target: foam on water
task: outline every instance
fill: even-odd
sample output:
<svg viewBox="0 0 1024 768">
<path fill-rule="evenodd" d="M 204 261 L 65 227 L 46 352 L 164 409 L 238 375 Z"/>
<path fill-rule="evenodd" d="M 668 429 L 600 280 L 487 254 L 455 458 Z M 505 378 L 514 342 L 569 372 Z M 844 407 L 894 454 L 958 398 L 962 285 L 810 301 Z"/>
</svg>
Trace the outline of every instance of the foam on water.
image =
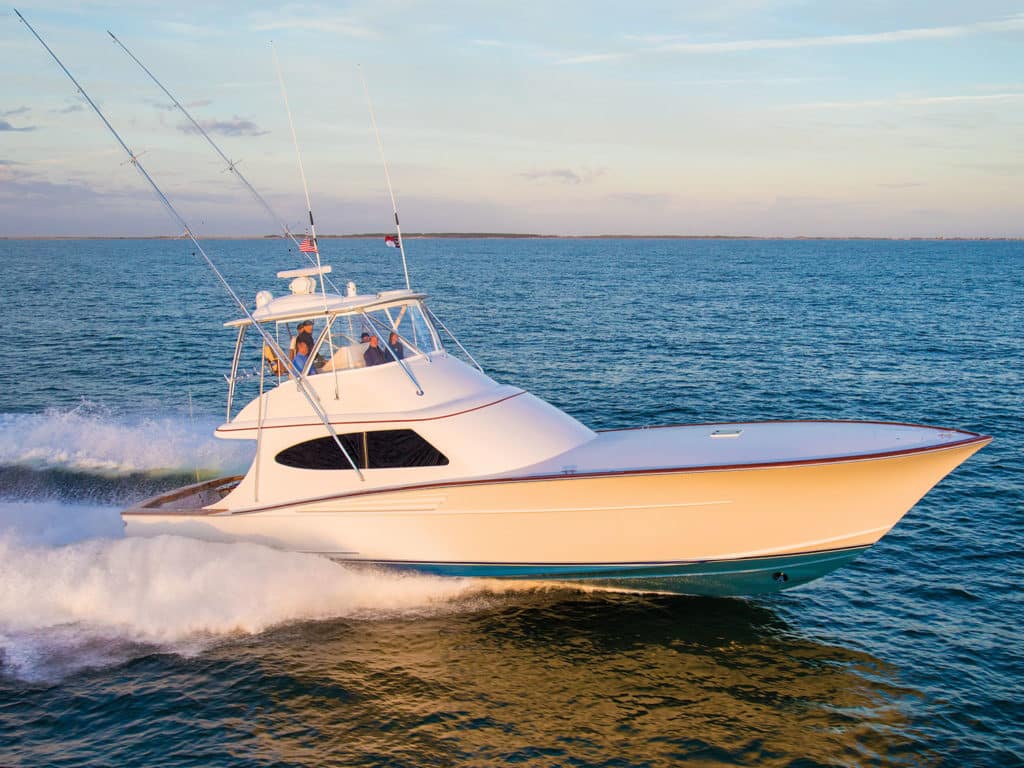
<svg viewBox="0 0 1024 768">
<path fill-rule="evenodd" d="M 1 501 L 0 506 L 0 540 L 9 546 L 26 547 L 58 547 L 92 538 L 121 538 L 124 529 L 117 507 L 63 503 L 56 501 Z"/>
<path fill-rule="evenodd" d="M 56 503 L 0 502 L 0 673 L 31 680 L 56 678 L 86 667 L 104 666 L 157 650 L 192 654 L 227 636 L 256 633 L 287 622 L 336 618 L 373 619 L 475 609 L 497 591 L 530 587 L 376 571 L 343 565 L 319 556 L 274 550 L 260 545 L 213 543 L 177 537 L 123 538 L 117 509 Z"/>
<path fill-rule="evenodd" d="M 116 416 L 105 408 L 85 401 L 74 409 L 48 409 L 41 413 L 20 414 L 0 413 L 0 465 L 114 474 L 137 472 L 167 473 L 196 471 L 230 473 L 244 470 L 252 454 L 252 445 L 247 441 L 223 441 L 212 437 L 217 421 L 208 417 L 190 418 L 186 415 Z"/>
</svg>

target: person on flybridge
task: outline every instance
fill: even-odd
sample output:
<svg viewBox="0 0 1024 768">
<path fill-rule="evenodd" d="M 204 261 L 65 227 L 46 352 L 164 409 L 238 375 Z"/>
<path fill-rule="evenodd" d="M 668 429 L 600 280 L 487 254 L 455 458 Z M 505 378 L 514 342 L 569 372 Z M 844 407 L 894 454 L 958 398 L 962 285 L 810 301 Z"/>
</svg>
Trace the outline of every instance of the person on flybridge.
<svg viewBox="0 0 1024 768">
<path fill-rule="evenodd" d="M 391 351 L 397 359 L 404 359 L 405 351 L 398 333 L 392 330 L 389 335 L 388 345 Z"/>
<path fill-rule="evenodd" d="M 293 360 L 294 367 L 301 373 L 306 366 L 312 346 L 311 337 L 309 333 L 305 334 L 299 334 L 296 338 L 296 351 Z M 317 373 L 315 366 L 311 366 L 306 375 L 313 375 Z"/>
<path fill-rule="evenodd" d="M 314 342 L 312 334 L 313 330 L 313 320 L 302 320 L 297 327 L 297 335 L 290 340 L 290 347 L 289 351 L 291 359 L 295 359 L 297 341 L 305 335 L 309 348 L 312 349 Z"/>
<path fill-rule="evenodd" d="M 375 334 L 369 335 L 369 346 L 364 353 L 364 360 L 367 367 L 383 364 L 391 361 L 391 356 L 383 349 L 379 346 L 379 337 Z"/>
<path fill-rule="evenodd" d="M 263 358 L 273 375 L 280 376 L 286 373 L 286 366 L 283 365 L 269 344 L 263 344 Z"/>
</svg>

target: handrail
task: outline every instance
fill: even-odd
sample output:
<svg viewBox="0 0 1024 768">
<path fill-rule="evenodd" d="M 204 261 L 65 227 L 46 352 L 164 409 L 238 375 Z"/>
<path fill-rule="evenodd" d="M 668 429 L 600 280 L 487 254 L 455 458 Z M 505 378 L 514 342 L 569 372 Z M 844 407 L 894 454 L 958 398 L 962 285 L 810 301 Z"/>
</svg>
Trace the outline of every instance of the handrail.
<svg viewBox="0 0 1024 768">
<path fill-rule="evenodd" d="M 246 330 L 246 326 L 240 326 L 232 362 L 231 373 L 227 398 L 226 415 L 226 421 L 231 421 L 231 412 L 236 384 L 237 378 L 237 370 L 241 355 L 241 351 Z"/>
<path fill-rule="evenodd" d="M 461 343 L 458 339 L 433 312 L 426 304 L 421 303 L 422 307 L 429 316 L 432 322 L 440 326 L 455 343 L 477 369 L 480 373 L 485 373 L 482 367 Z"/>
</svg>

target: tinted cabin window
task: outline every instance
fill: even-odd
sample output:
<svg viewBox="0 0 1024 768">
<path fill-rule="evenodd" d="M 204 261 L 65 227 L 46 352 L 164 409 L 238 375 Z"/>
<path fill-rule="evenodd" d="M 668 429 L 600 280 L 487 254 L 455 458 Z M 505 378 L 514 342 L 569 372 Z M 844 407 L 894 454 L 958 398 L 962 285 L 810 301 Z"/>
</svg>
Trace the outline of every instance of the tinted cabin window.
<svg viewBox="0 0 1024 768">
<path fill-rule="evenodd" d="M 280 464 L 291 467 L 307 469 L 351 469 L 351 465 L 332 438 L 329 436 L 297 444 L 278 453 L 275 459 Z M 363 433 L 338 435 L 348 454 L 361 467 L 366 466 L 363 451 Z"/>
<path fill-rule="evenodd" d="M 412 430 L 384 430 L 375 432 L 343 434 L 339 437 L 352 459 L 362 468 L 373 469 L 448 465 L 448 458 Z M 331 437 L 327 436 L 298 444 L 282 451 L 274 459 L 285 466 L 307 469 L 351 469 L 350 464 Z"/>
<path fill-rule="evenodd" d="M 415 432 L 411 430 L 386 430 L 366 433 L 366 443 L 369 456 L 368 468 L 387 468 L 448 465 L 448 459 L 439 451 Z"/>
</svg>

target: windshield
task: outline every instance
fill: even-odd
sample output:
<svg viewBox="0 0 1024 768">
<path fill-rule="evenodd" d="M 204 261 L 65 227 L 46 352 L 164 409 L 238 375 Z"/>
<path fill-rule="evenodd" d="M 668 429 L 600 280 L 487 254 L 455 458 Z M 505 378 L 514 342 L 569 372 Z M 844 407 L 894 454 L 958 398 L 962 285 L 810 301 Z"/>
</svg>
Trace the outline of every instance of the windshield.
<svg viewBox="0 0 1024 768">
<path fill-rule="evenodd" d="M 417 303 L 407 302 L 369 311 L 335 317 L 327 333 L 323 334 L 315 351 L 314 357 L 318 372 L 351 369 L 385 364 L 440 350 L 436 336 Z"/>
</svg>

